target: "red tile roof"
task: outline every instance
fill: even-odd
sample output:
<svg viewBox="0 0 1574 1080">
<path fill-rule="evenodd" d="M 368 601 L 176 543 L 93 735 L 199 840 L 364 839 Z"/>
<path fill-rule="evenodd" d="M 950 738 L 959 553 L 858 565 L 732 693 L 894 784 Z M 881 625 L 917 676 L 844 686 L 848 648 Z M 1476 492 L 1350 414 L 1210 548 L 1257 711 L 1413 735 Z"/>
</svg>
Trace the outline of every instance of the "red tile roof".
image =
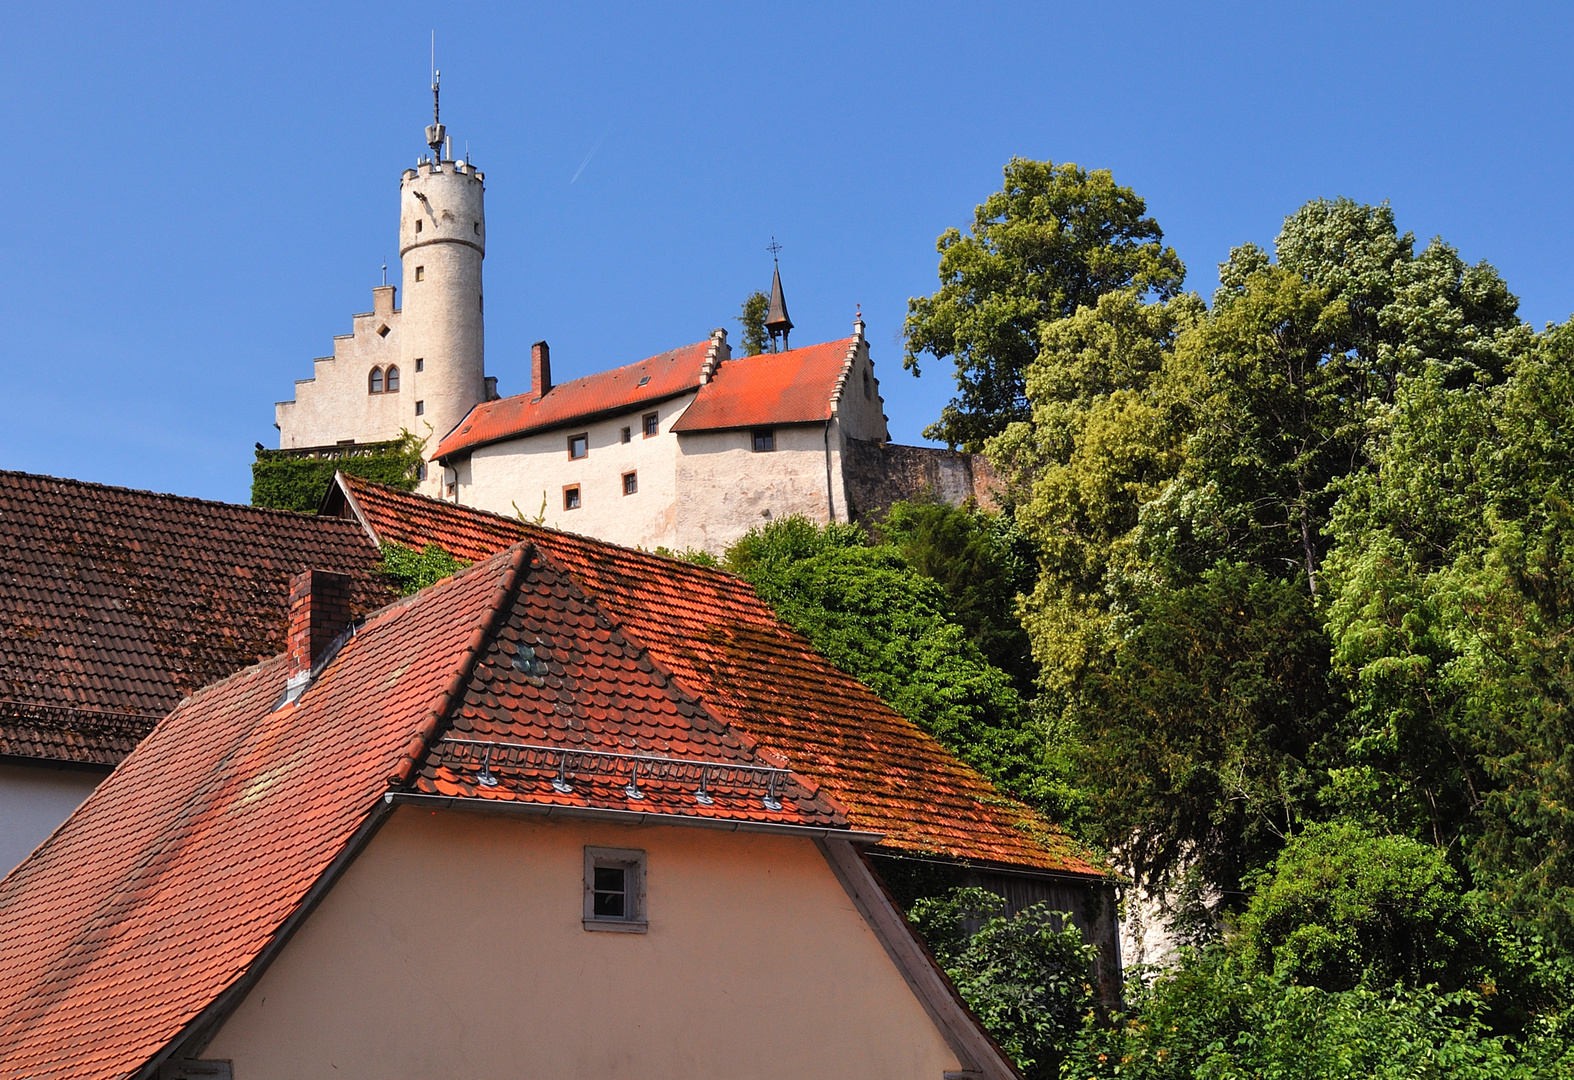
<svg viewBox="0 0 1574 1080">
<path fill-rule="evenodd" d="M 394 597 L 376 570 L 380 557 L 356 526 L 343 521 L 0 470 L 0 642 L 0 755 L 112 766 L 185 695 L 282 649 L 289 577 L 307 566 L 355 575 L 355 607 L 361 615 Z"/>
<path fill-rule="evenodd" d="M 194 695 L 169 715 L 46 843 L 0 883 L 0 1055 L 5 1075 L 31 1078 L 128 1076 L 171 1045 L 224 991 L 246 976 L 281 934 L 374 816 L 389 789 L 661 812 L 845 829 L 845 816 L 811 781 L 788 777 L 775 811 L 743 785 L 716 784 L 706 807 L 681 782 L 648 777 L 639 801 L 582 765 L 569 795 L 554 792 L 546 775 L 496 754 L 488 763 L 498 787 L 480 787 L 476 761 L 454 754 L 448 736 L 618 750 L 724 763 L 742 772 L 771 765 L 750 738 L 708 710 L 589 598 L 553 560 L 523 543 L 370 617 L 294 704 L 277 708 L 287 671 L 284 657 L 268 660 Z"/>
<path fill-rule="evenodd" d="M 825 421 L 831 416 L 831 401 L 857 339 L 850 338 L 774 354 L 763 353 L 753 357 L 736 358 L 718 366 L 714 379 L 707 383 L 671 429 L 679 433 Z"/>
<path fill-rule="evenodd" d="M 443 438 L 432 458 L 437 459 L 472 450 L 485 444 L 579 422 L 601 414 L 631 409 L 645 403 L 654 403 L 695 389 L 701 385 L 701 373 L 712 341 L 708 340 L 659 354 L 633 364 L 552 386 L 545 396 L 524 393 L 477 405 L 455 429 Z"/>
<path fill-rule="evenodd" d="M 378 540 L 420 548 L 434 542 L 460 558 L 480 559 L 521 540 L 531 540 L 603 612 L 713 714 L 821 786 L 843 806 L 854 828 L 887 834 L 882 846 L 901 852 L 1074 875 L 1103 875 L 1098 859 L 1028 809 L 1002 796 L 988 781 L 813 650 L 812 645 L 778 619 L 742 579 L 726 573 L 524 523 L 490 513 L 417 496 L 341 475 L 324 505 L 324 512 L 357 515 Z"/>
</svg>

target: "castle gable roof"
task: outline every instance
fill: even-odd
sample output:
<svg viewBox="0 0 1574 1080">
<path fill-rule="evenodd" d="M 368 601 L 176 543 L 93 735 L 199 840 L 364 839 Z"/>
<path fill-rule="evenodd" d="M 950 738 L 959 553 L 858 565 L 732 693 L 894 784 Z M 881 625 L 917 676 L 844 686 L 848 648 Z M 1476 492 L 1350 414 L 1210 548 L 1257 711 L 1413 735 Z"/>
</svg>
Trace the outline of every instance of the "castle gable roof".
<svg viewBox="0 0 1574 1080">
<path fill-rule="evenodd" d="M 355 611 L 362 614 L 394 597 L 376 569 L 380 556 L 356 527 L 344 521 L 0 470 L 0 530 L 8 539 L 0 550 L 0 755 L 104 766 L 116 764 L 184 696 L 283 648 L 289 576 L 309 567 L 353 574 Z"/>
<path fill-rule="evenodd" d="M 52 837 L 0 884 L 0 1057 L 17 1076 L 128 1076 L 147 1066 L 221 1006 L 228 990 L 249 985 L 395 801 L 431 797 L 507 801 L 543 812 L 573 811 L 753 827 L 848 831 L 846 817 L 814 783 L 775 767 L 750 738 L 713 713 L 624 632 L 549 554 L 520 543 L 405 601 L 380 610 L 356 630 L 299 698 L 280 707 L 288 665 L 283 657 L 267 660 L 195 695 L 170 714 Z M 568 792 L 553 787 L 558 771 L 512 748 L 523 745 L 578 753 L 567 766 Z M 627 785 L 636 753 L 646 765 L 637 798 Z M 696 798 L 697 768 L 714 764 L 704 800 Z M 774 776 L 769 804 L 759 791 Z"/>
<path fill-rule="evenodd" d="M 341 474 L 325 501 L 322 512 L 356 517 L 376 540 L 420 548 L 432 542 L 461 558 L 477 560 L 526 539 L 569 574 L 576 587 L 715 716 L 827 792 L 843 809 L 853 828 L 886 835 L 881 845 L 901 852 L 1060 874 L 1099 876 L 1105 874 L 1096 857 L 1022 805 L 1002 796 L 987 780 L 816 652 L 808 641 L 778 619 L 745 581 L 731 574 L 524 523 L 510 518 L 402 492 Z"/>
<path fill-rule="evenodd" d="M 672 427 L 680 433 L 827 421 L 832 414 L 832 401 L 857 339 L 850 338 L 787 351 L 736 358 L 719 365 L 713 379 L 701 388 L 694 401 Z"/>
<path fill-rule="evenodd" d="M 432 459 L 440 459 L 467 452 L 485 444 L 577 423 L 604 414 L 630 410 L 699 388 L 704 364 L 713 343 L 709 340 L 655 355 L 639 362 L 552 386 L 546 394 L 524 393 L 477 405 L 456 428 L 441 441 Z"/>
</svg>

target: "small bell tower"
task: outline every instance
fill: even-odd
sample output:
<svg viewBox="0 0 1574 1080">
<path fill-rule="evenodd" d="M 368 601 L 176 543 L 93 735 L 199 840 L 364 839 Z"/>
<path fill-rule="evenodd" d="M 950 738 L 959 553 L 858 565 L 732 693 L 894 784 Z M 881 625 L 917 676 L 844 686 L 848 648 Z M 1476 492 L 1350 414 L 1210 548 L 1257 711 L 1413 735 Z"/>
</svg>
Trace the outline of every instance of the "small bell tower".
<svg viewBox="0 0 1574 1080">
<path fill-rule="evenodd" d="M 790 330 L 794 327 L 788 315 L 781 282 L 777 257 L 781 247 L 773 237 L 767 249 L 773 256 L 774 273 L 769 305 L 764 325 L 771 341 L 771 352 L 785 351 L 790 348 L 788 342 Z M 778 349 L 778 337 L 781 341 Z"/>
</svg>

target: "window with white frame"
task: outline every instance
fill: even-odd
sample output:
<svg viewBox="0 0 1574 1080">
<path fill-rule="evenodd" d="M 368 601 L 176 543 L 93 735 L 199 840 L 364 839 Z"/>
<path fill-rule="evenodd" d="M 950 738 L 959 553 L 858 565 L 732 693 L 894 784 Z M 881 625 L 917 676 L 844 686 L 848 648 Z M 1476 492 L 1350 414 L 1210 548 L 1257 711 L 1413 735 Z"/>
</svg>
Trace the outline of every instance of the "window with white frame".
<svg viewBox="0 0 1574 1080">
<path fill-rule="evenodd" d="M 584 890 L 583 925 L 586 930 L 643 933 L 648 929 L 645 900 L 646 856 L 644 850 L 591 847 L 584 848 Z"/>
</svg>

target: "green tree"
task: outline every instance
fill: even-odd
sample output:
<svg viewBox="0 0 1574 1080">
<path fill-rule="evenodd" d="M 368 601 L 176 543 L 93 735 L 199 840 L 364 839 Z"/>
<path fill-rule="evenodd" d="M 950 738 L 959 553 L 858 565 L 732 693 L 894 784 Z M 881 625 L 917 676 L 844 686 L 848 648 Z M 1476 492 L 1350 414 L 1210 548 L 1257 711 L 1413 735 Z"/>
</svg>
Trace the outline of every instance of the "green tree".
<svg viewBox="0 0 1574 1080">
<path fill-rule="evenodd" d="M 1402 836 L 1376 836 L 1354 824 L 1342 822 L 1315 827 L 1291 841 L 1278 857 L 1241 918 L 1237 947 L 1251 969 L 1329 990 L 1345 990 L 1361 985 L 1382 989 L 1399 982 L 1411 987 L 1434 985 L 1447 992 L 1490 982 L 1492 929 L 1466 896 L 1461 880 L 1441 850 Z"/>
<path fill-rule="evenodd" d="M 761 354 L 765 348 L 767 335 L 764 324 L 769 308 L 769 298 L 764 292 L 754 291 L 747 297 L 742 306 L 742 314 L 737 318 L 743 327 L 742 342 L 744 355 L 753 356 Z"/>
<path fill-rule="evenodd" d="M 982 511 L 972 504 L 952 506 L 936 501 L 895 503 L 875 529 L 883 542 L 894 546 L 913 569 L 942 586 L 948 599 L 948 614 L 962 627 L 990 663 L 1010 674 L 1020 694 L 1030 697 L 1036 674 L 1027 635 L 1015 613 L 1019 596 L 1032 590 L 1037 572 L 1037 553 L 1010 513 Z"/>
<path fill-rule="evenodd" d="M 1162 231 L 1133 190 L 1116 185 L 1108 171 L 1014 158 L 1004 168 L 1004 187 L 976 208 L 969 236 L 950 228 L 938 238 L 940 289 L 934 294 L 909 300 L 904 366 L 917 372 L 921 354 L 954 359 L 959 393 L 925 435 L 975 452 L 1009 423 L 1028 417 L 1023 374 L 1038 352 L 1040 325 L 1093 305 L 1103 293 L 1131 287 L 1166 299 L 1178 292 L 1185 270 L 1172 248 L 1162 246 Z"/>
<path fill-rule="evenodd" d="M 838 667 L 867 685 L 897 712 L 914 722 L 1007 790 L 1041 804 L 1052 797 L 1053 779 L 1045 774 L 1043 736 L 1007 673 L 990 664 L 964 628 L 949 617 L 946 595 L 938 584 L 913 569 L 892 545 L 869 545 L 867 535 L 857 525 L 833 524 L 821 527 L 795 515 L 752 530 L 726 551 L 722 565 L 748 579 L 762 599 Z"/>
</svg>

